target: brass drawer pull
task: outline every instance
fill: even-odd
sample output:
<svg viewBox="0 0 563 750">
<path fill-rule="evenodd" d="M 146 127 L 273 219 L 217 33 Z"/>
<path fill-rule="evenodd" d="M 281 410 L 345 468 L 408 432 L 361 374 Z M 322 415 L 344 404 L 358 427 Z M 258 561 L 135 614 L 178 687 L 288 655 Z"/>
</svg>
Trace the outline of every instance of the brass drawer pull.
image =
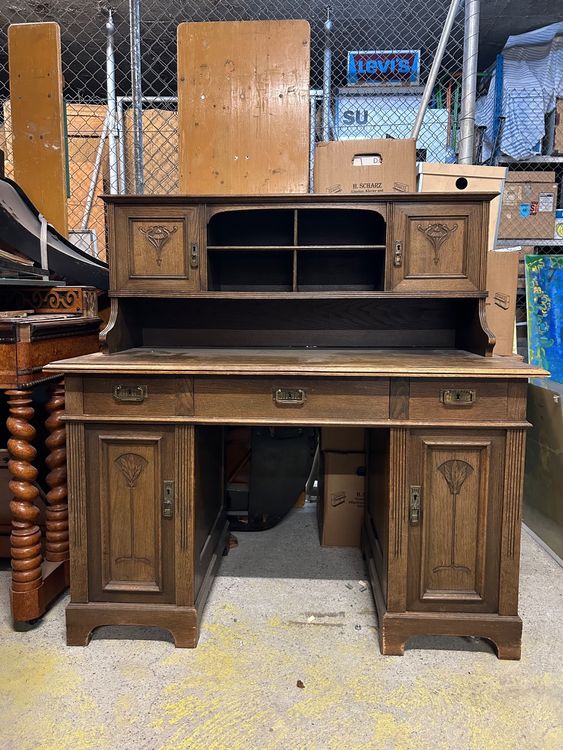
<svg viewBox="0 0 563 750">
<path fill-rule="evenodd" d="M 278 406 L 284 406 L 299 407 L 304 405 L 307 397 L 305 390 L 300 388 L 296 389 L 276 388 L 273 391 L 273 397 L 274 403 Z"/>
<path fill-rule="evenodd" d="M 117 401 L 131 403 L 142 403 L 148 395 L 148 386 L 144 385 L 130 386 L 121 384 L 113 386 L 113 398 Z"/>
<path fill-rule="evenodd" d="M 440 400 L 444 405 L 453 406 L 469 406 L 475 403 L 476 399 L 476 390 L 472 389 L 445 389 L 440 392 Z"/>
</svg>

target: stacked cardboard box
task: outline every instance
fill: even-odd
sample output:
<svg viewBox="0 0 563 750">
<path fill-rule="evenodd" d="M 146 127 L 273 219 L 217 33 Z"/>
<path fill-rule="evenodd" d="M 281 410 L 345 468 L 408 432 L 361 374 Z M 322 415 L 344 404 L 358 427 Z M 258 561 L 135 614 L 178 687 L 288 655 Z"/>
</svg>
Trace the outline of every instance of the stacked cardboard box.
<svg viewBox="0 0 563 750">
<path fill-rule="evenodd" d="M 323 142 L 316 145 L 314 168 L 314 193 L 352 194 L 397 192 L 414 192 L 416 188 L 416 145 L 413 139 L 381 139 L 379 140 L 358 140 Z"/>
<path fill-rule="evenodd" d="M 503 197 L 499 237 L 505 239 L 553 239 L 555 224 L 555 214 L 557 203 L 557 189 L 554 172 L 510 171 L 505 186 Z"/>
<path fill-rule="evenodd" d="M 317 506 L 321 546 L 359 546 L 364 515 L 365 495 L 365 431 L 360 428 L 321 428 L 321 448 L 322 452 L 321 467 L 321 488 Z"/>
</svg>

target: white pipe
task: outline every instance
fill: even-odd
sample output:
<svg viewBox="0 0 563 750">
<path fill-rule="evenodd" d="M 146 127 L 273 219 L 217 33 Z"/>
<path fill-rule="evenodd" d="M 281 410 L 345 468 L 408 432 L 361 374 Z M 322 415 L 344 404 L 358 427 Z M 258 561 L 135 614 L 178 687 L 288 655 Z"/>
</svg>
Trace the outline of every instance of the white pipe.
<svg viewBox="0 0 563 750">
<path fill-rule="evenodd" d="M 475 118 L 475 107 L 477 80 L 480 5 L 479 0 L 465 0 L 465 21 L 464 50 L 460 115 L 459 155 L 458 162 L 462 164 L 472 164 L 474 160 Z"/>
<path fill-rule="evenodd" d="M 108 12 L 108 19 L 106 25 L 107 40 L 106 51 L 106 73 L 107 103 L 109 120 L 108 127 L 108 142 L 109 182 L 109 188 L 110 194 L 115 194 L 119 192 L 117 155 L 116 146 L 116 95 L 115 72 L 114 42 L 115 26 L 113 22 L 111 9 Z"/>
<path fill-rule="evenodd" d="M 88 193 L 81 225 L 81 230 L 87 230 L 97 184 L 101 165 L 103 152 L 108 132 L 109 120 L 109 111 L 105 116 L 101 135 L 96 154 L 95 163 L 93 169 Z"/>
<path fill-rule="evenodd" d="M 119 170 L 118 174 L 119 178 L 119 194 L 126 194 L 126 184 L 125 145 L 125 133 L 123 117 L 123 98 L 119 97 L 117 99 L 117 122 L 118 144 L 118 148 Z"/>
</svg>

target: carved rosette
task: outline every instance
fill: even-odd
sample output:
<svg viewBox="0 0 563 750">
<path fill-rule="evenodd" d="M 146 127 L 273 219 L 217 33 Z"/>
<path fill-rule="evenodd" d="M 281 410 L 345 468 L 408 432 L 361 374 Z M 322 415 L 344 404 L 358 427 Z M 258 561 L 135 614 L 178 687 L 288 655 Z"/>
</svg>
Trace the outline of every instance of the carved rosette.
<svg viewBox="0 0 563 750">
<path fill-rule="evenodd" d="M 156 251 L 156 261 L 158 266 L 160 266 L 162 262 L 162 251 L 172 235 L 177 231 L 177 227 L 173 226 L 171 229 L 162 225 L 155 225 L 147 228 L 139 227 L 140 231 Z"/>
<path fill-rule="evenodd" d="M 46 446 L 49 452 L 45 462 L 49 471 L 45 481 L 49 487 L 46 497 L 48 504 L 46 511 L 46 559 L 50 561 L 65 561 L 69 556 L 67 469 L 66 464 L 66 430 L 63 422 L 65 398 L 63 384 L 53 384 L 51 388 L 51 396 L 46 406 L 49 416 L 45 423 L 46 427 L 50 434 L 46 441 Z"/>
<path fill-rule="evenodd" d="M 8 486 L 13 495 L 10 507 L 12 518 L 12 532 L 10 537 L 12 565 L 12 591 L 17 592 L 31 591 L 40 587 L 42 583 L 42 575 L 41 532 L 37 523 L 40 512 L 36 504 L 39 490 L 35 484 L 38 472 L 34 464 L 37 452 L 32 443 L 37 433 L 31 422 L 34 415 L 30 390 L 6 390 L 9 415 L 6 425 L 10 435 L 7 445 L 10 456 L 8 468 L 12 478 Z"/>
<path fill-rule="evenodd" d="M 434 255 L 434 263 L 438 264 L 440 257 L 440 250 L 442 246 L 457 229 L 458 225 L 449 226 L 443 223 L 436 222 L 425 226 L 420 224 L 416 228 L 424 235 L 433 247 Z"/>
</svg>

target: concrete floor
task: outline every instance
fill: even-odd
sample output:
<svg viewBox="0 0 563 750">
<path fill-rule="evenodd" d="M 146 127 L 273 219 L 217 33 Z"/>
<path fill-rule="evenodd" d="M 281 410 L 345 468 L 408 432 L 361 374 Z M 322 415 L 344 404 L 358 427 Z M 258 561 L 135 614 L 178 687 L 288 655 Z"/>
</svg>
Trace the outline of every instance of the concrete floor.
<svg viewBox="0 0 563 750">
<path fill-rule="evenodd" d="M 88 648 L 66 648 L 64 640 L 64 610 L 68 597 L 63 597 L 34 630 L 25 633 L 12 631 L 8 613 L 8 570 L 0 572 L 0 750 L 351 750 L 369 748 L 380 750 L 562 750 L 563 741 L 563 571 L 527 534 L 523 535 L 521 611 L 525 626 L 522 662 L 499 662 L 486 643 L 469 639 L 425 638 L 413 643 L 403 658 L 379 656 L 370 590 L 360 591 L 365 574 L 359 550 L 319 549 L 315 516 L 310 507 L 294 512 L 275 530 L 238 536 L 240 545 L 225 558 L 206 609 L 200 643 L 196 650 L 175 650 L 169 640 L 157 640 L 153 630 L 109 628 L 99 630 Z M 124 640 L 125 632 L 136 633 L 137 640 Z"/>
</svg>

